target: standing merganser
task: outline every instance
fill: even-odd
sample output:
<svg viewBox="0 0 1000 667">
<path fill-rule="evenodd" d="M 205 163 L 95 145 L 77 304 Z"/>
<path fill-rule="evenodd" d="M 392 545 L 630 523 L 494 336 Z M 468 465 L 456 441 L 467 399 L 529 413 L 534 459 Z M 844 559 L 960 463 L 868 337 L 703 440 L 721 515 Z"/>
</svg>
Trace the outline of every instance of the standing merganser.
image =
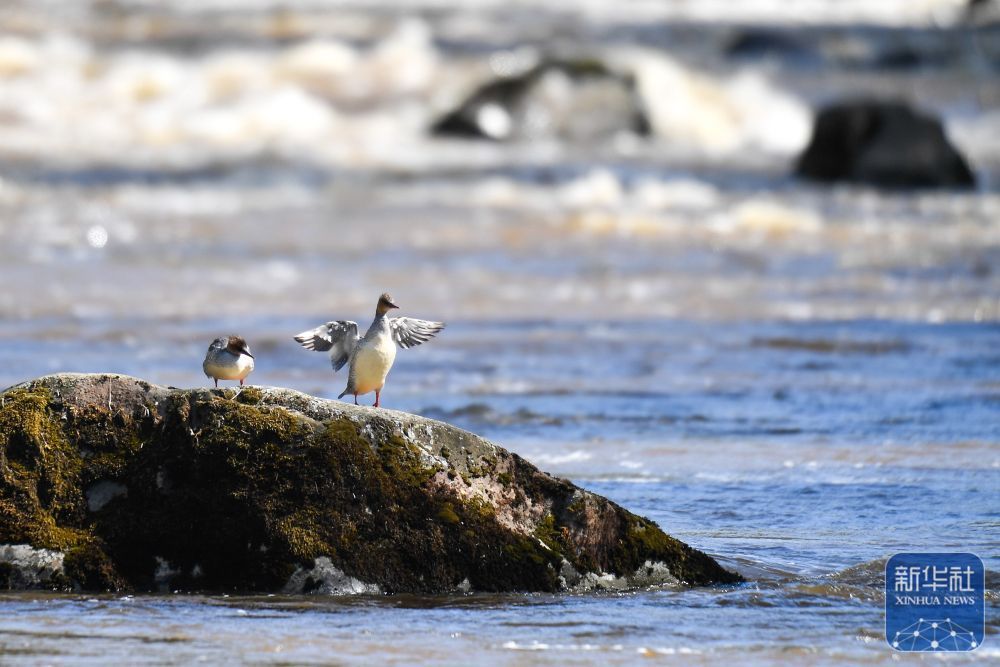
<svg viewBox="0 0 1000 667">
<path fill-rule="evenodd" d="M 350 362 L 347 387 L 337 398 L 353 393 L 356 405 L 358 396 L 374 391 L 376 395 L 374 406 L 380 407 L 380 393 L 385 383 L 386 377 L 394 362 L 397 344 L 405 349 L 426 342 L 445 327 L 444 323 L 404 317 L 390 318 L 385 315 L 391 310 L 398 308 L 389 294 L 383 293 L 378 301 L 374 320 L 363 337 L 359 338 L 357 323 L 352 321 L 331 321 L 314 329 L 297 334 L 294 339 L 307 349 L 315 351 L 330 351 L 331 362 L 335 372 Z"/>
<path fill-rule="evenodd" d="M 238 380 L 242 387 L 245 379 L 254 369 L 254 358 L 247 343 L 240 335 L 216 338 L 209 347 L 203 365 L 203 370 L 206 376 L 214 379 L 216 389 L 220 380 Z"/>
</svg>

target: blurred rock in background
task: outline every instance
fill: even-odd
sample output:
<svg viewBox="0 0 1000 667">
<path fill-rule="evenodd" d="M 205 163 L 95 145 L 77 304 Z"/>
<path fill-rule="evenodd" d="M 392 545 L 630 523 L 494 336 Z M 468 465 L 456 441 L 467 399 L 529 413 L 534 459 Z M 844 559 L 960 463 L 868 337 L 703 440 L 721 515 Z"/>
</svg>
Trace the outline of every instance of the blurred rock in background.
<svg viewBox="0 0 1000 667">
<path fill-rule="evenodd" d="M 940 121 L 900 103 L 859 100 L 832 105 L 819 111 L 810 143 L 797 162 L 796 173 L 808 179 L 825 182 L 850 182 L 889 187 L 970 187 L 975 185 L 975 178 L 964 158 L 948 141 Z"/>
</svg>

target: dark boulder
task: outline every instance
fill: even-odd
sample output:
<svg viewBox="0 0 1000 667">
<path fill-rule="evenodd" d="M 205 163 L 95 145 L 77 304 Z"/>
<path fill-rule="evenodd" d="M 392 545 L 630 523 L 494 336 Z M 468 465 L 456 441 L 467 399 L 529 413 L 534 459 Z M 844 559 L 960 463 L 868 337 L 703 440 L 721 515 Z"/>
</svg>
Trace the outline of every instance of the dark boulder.
<svg viewBox="0 0 1000 667">
<path fill-rule="evenodd" d="M 19 385 L 0 394 L 0 585 L 98 590 L 172 590 L 357 593 L 586 590 L 671 583 L 708 584 L 741 580 L 706 555 L 663 533 L 656 525 L 601 497 L 543 473 L 522 458 L 457 427 L 405 413 L 319 399 L 286 389 L 246 387 L 242 391 L 164 388 L 127 376 L 60 374 Z"/>
<path fill-rule="evenodd" d="M 445 115 L 434 124 L 431 131 L 434 135 L 502 141 L 547 137 L 575 140 L 600 140 L 624 131 L 640 135 L 650 135 L 650 127 L 632 77 L 613 72 L 601 63 L 594 61 L 549 60 L 541 63 L 520 74 L 502 77 L 483 85 L 468 97 L 459 107 Z"/>
<path fill-rule="evenodd" d="M 798 64 L 811 65 L 819 65 L 823 63 L 824 58 L 815 41 L 803 36 L 802 30 L 757 28 L 741 29 L 733 34 L 724 46 L 724 52 L 727 57 L 736 60 L 756 61 L 761 60 L 776 60 Z"/>
<path fill-rule="evenodd" d="M 832 105 L 821 110 L 817 116 L 810 143 L 799 158 L 794 172 L 799 176 L 819 182 L 847 182 L 894 188 L 921 187 L 971 187 L 975 185 L 975 177 L 966 160 L 949 141 L 939 120 L 902 103 L 883 101 L 851 101 Z"/>
</svg>

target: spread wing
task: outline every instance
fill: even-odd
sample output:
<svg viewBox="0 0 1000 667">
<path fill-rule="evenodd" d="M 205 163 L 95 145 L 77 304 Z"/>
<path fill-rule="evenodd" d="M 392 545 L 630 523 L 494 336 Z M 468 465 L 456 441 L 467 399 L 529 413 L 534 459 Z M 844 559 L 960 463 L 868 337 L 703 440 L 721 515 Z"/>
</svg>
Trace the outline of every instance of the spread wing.
<svg viewBox="0 0 1000 667">
<path fill-rule="evenodd" d="M 410 348 L 421 344 L 433 337 L 445 327 L 445 323 L 429 321 L 405 317 L 389 319 L 393 340 L 402 348 Z"/>
<path fill-rule="evenodd" d="M 312 330 L 305 331 L 295 336 L 295 340 L 308 350 L 317 351 L 330 351 L 331 364 L 336 372 L 346 364 L 358 341 L 358 332 L 357 323 L 352 321 L 331 321 Z"/>
</svg>

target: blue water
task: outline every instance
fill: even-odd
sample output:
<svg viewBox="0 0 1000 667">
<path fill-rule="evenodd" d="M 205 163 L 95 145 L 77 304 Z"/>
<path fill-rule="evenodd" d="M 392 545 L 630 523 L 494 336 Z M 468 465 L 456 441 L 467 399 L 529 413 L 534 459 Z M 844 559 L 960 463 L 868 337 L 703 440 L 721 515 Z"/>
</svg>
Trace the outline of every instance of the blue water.
<svg viewBox="0 0 1000 667">
<path fill-rule="evenodd" d="M 879 322 L 717 324 L 674 321 L 585 323 L 533 321 L 512 323 L 458 322 L 432 344 L 401 353 L 383 399 L 388 405 L 457 423 L 525 455 L 540 466 L 655 520 L 666 531 L 714 556 L 749 579 L 743 586 L 687 590 L 671 588 L 615 594 L 565 595 L 530 594 L 371 598 L 204 597 L 195 594 L 116 596 L 9 594 L 0 597 L 0 647 L 8 664 L 119 659 L 158 662 L 254 662 L 401 664 L 424 660 L 448 664 L 520 664 L 542 660 L 570 664 L 627 664 L 645 654 L 683 663 L 729 661 L 760 665 L 789 659 L 819 664 L 889 661 L 890 653 L 882 638 L 884 560 L 900 551 L 969 551 L 980 554 L 991 572 L 987 638 L 976 659 L 996 658 L 1000 617 L 995 587 L 1000 558 L 1000 367 L 997 325 Z M 20 340 L 2 349 L 0 385 L 54 370 L 112 370 L 183 386 L 204 385 L 197 366 L 200 345 L 153 348 L 106 337 L 100 325 L 81 322 L 72 340 L 38 342 L 9 326 L 2 332 Z M 305 352 L 281 334 L 304 329 L 310 321 L 284 318 L 240 322 L 240 331 L 259 330 L 255 382 L 288 386 L 331 398 L 342 389 L 323 356 Z M 167 339 L 205 338 L 198 321 L 163 325 Z"/>
</svg>

